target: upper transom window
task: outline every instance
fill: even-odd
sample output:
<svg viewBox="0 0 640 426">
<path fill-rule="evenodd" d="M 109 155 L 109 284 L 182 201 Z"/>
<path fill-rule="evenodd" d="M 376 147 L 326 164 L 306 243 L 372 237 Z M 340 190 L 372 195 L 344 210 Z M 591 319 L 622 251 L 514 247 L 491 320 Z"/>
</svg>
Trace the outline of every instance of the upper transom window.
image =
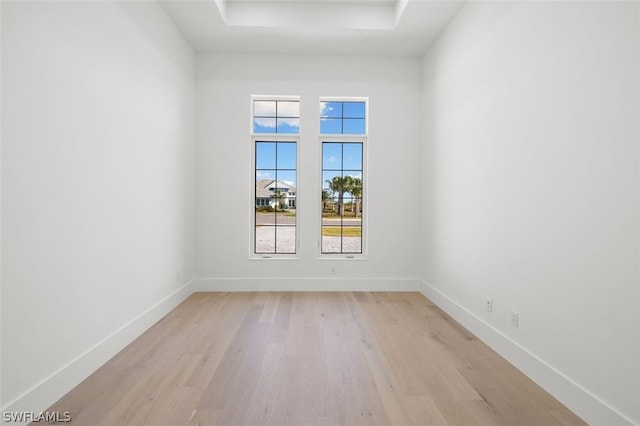
<svg viewBox="0 0 640 426">
<path fill-rule="evenodd" d="M 362 101 L 320 101 L 320 134 L 351 134 L 362 135 L 366 134 L 366 102 Z"/>
<path fill-rule="evenodd" d="M 285 99 L 281 100 L 267 99 L 253 99 L 253 111 L 252 132 L 255 134 L 299 134 L 300 130 L 300 103 L 298 99 Z"/>
</svg>

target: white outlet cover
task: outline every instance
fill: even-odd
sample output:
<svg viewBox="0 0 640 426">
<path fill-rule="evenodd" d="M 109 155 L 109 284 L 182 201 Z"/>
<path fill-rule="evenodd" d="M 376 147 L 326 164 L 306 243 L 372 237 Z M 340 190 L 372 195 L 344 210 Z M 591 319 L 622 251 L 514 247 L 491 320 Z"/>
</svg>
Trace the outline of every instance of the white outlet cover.
<svg viewBox="0 0 640 426">
<path fill-rule="evenodd" d="M 512 311 L 511 312 L 511 325 L 517 328 L 518 326 L 519 319 L 518 316 L 518 312 Z"/>
<path fill-rule="evenodd" d="M 485 304 L 486 311 L 491 312 L 492 312 L 492 299 L 486 297 Z"/>
</svg>

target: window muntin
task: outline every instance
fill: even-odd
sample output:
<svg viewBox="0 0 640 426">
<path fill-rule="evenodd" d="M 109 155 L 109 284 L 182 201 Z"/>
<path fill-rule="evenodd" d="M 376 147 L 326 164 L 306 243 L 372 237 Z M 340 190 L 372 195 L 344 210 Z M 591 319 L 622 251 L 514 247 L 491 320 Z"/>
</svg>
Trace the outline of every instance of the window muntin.
<svg viewBox="0 0 640 426">
<path fill-rule="evenodd" d="M 255 134 L 299 134 L 300 130 L 300 104 L 299 100 L 293 100 L 253 99 L 253 111 L 252 132 Z"/>
<path fill-rule="evenodd" d="M 362 238 L 363 234 L 363 194 L 364 170 L 363 165 L 364 143 L 360 141 L 347 142 L 339 141 L 322 141 L 322 177 L 323 181 L 322 198 L 321 254 L 363 254 Z"/>
<path fill-rule="evenodd" d="M 262 140 L 257 139 L 255 143 L 255 186 L 254 199 L 255 203 L 254 222 L 254 254 L 296 254 L 296 246 L 297 172 L 297 141 L 284 141 Z"/>
<path fill-rule="evenodd" d="M 320 134 L 327 135 L 327 134 L 362 135 L 366 134 L 366 101 L 320 101 Z"/>
</svg>

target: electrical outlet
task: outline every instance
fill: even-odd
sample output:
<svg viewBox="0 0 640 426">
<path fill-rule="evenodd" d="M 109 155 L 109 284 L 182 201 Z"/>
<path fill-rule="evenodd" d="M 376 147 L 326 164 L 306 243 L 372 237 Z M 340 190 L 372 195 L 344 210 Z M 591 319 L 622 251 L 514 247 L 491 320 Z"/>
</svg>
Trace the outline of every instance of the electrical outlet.
<svg viewBox="0 0 640 426">
<path fill-rule="evenodd" d="M 514 311 L 511 311 L 511 325 L 517 328 L 518 326 L 519 320 L 519 316 L 518 312 Z"/>
<path fill-rule="evenodd" d="M 485 307 L 486 311 L 491 312 L 492 312 L 492 299 L 490 298 L 486 298 L 485 301 Z"/>
<path fill-rule="evenodd" d="M 331 275 L 332 274 L 335 274 L 336 273 L 335 269 L 336 268 L 332 266 L 330 270 Z"/>
</svg>

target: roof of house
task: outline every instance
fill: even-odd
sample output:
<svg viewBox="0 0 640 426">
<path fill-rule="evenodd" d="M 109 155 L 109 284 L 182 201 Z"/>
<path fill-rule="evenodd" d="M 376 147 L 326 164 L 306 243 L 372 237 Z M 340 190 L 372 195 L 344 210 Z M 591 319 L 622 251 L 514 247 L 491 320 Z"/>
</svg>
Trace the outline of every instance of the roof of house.
<svg viewBox="0 0 640 426">
<path fill-rule="evenodd" d="M 277 181 L 273 179 L 261 179 L 256 181 L 256 198 L 270 198 L 275 194 L 276 188 L 281 189 L 279 190 L 286 189 L 288 193 L 296 194 L 296 188 L 288 183 L 281 181 Z"/>
</svg>

